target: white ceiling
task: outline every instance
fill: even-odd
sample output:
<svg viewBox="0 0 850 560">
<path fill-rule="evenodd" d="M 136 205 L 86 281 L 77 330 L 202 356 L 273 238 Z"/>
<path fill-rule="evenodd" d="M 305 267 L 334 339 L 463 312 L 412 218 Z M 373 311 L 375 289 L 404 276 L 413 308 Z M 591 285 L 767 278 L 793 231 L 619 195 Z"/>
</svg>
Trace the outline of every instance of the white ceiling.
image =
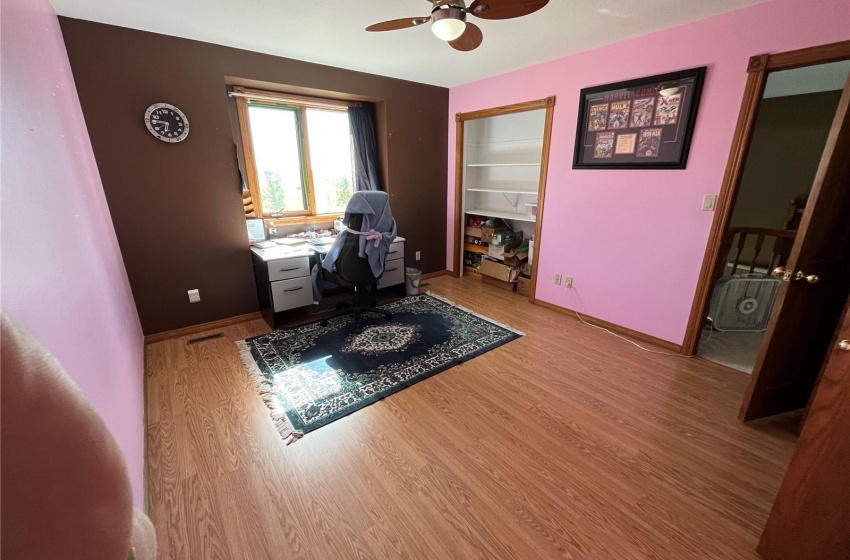
<svg viewBox="0 0 850 560">
<path fill-rule="evenodd" d="M 769 73 L 763 97 L 768 98 L 838 90 L 843 89 L 850 72 L 850 60 L 836 62 Z"/>
<path fill-rule="evenodd" d="M 372 23 L 411 16 L 428 16 L 431 4 L 423 0 L 51 0 L 56 12 L 61 15 L 224 45 L 344 68 L 448 87 L 455 86 L 618 41 L 766 1 L 755 0 L 553 0 L 542 10 L 520 19 L 493 21 L 470 17 L 484 31 L 484 42 L 477 50 L 465 53 L 456 51 L 436 38 L 427 26 L 380 33 L 367 33 L 363 29 Z"/>
</svg>

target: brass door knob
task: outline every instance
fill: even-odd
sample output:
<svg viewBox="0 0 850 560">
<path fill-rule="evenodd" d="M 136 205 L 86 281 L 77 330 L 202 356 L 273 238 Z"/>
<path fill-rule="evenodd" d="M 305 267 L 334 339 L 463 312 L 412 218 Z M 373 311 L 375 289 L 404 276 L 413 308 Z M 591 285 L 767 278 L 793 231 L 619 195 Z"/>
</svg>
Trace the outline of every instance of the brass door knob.
<svg viewBox="0 0 850 560">
<path fill-rule="evenodd" d="M 778 278 L 783 279 L 786 275 L 787 271 L 785 267 L 780 266 L 775 268 L 771 271 L 771 275 Z"/>
<path fill-rule="evenodd" d="M 813 284 L 820 281 L 820 277 L 814 274 L 807 275 L 801 270 L 796 272 L 795 279 L 797 281 L 805 279 L 809 283 Z"/>
<path fill-rule="evenodd" d="M 839 341 L 837 345 L 840 350 L 846 351 L 850 351 L 850 340 L 848 340 L 844 339 L 844 340 Z"/>
</svg>

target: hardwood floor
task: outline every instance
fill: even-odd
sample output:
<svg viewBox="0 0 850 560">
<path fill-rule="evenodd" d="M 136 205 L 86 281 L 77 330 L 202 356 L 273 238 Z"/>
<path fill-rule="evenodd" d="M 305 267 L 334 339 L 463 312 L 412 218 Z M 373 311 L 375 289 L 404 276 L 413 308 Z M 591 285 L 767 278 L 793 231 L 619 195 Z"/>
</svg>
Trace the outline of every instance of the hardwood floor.
<svg viewBox="0 0 850 560">
<path fill-rule="evenodd" d="M 285 446 L 241 365 L 233 342 L 269 330 L 260 320 L 219 329 L 224 337 L 187 345 L 185 337 L 147 346 L 147 484 L 149 511 L 157 531 L 161 559 L 250 559 L 448 558 L 705 559 L 759 558 L 754 550 L 796 440 L 787 418 L 743 426 L 736 417 L 748 376 L 704 361 L 650 354 L 559 313 L 529 304 L 525 298 L 473 280 L 442 277 L 427 281 L 432 291 L 526 332 L 526 336 L 389 397 Z"/>
</svg>

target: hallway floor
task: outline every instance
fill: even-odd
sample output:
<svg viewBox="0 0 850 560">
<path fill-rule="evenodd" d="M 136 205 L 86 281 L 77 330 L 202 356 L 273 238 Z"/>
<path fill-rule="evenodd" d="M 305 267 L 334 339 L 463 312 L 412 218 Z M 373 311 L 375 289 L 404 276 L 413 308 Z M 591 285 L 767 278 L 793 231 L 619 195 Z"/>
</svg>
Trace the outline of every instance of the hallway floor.
<svg viewBox="0 0 850 560">
<path fill-rule="evenodd" d="M 735 369 L 744 373 L 752 374 L 756 360 L 764 338 L 765 332 L 752 333 L 748 332 L 729 332 L 711 331 L 705 327 L 700 338 L 699 349 L 700 356 L 709 361 Z"/>
</svg>

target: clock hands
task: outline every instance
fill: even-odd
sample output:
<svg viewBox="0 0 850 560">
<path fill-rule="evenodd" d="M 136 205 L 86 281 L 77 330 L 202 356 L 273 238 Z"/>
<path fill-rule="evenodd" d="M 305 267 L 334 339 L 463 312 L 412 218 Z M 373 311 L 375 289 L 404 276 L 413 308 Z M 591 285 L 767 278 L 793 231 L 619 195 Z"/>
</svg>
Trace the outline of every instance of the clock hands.
<svg viewBox="0 0 850 560">
<path fill-rule="evenodd" d="M 165 126 L 165 132 L 169 132 L 169 123 L 170 122 L 156 119 L 151 119 L 152 124 L 164 124 Z"/>
</svg>

